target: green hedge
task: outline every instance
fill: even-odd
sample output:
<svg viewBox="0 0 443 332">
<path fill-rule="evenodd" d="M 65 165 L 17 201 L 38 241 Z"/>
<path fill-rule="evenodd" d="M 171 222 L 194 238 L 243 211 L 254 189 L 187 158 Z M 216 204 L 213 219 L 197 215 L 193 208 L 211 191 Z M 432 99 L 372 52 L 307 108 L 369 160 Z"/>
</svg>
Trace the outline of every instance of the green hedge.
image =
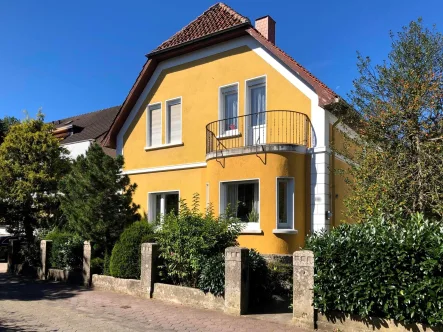
<svg viewBox="0 0 443 332">
<path fill-rule="evenodd" d="M 133 279 L 140 279 L 141 251 L 141 244 L 145 242 L 154 242 L 154 235 L 153 226 L 145 220 L 135 222 L 126 228 L 113 248 L 109 266 L 109 271 L 111 276 L 115 277 Z"/>
<path fill-rule="evenodd" d="M 50 259 L 50 263 L 51 267 L 61 269 L 71 270 L 76 269 L 81 269 L 83 262 L 83 246 L 84 242 L 82 238 L 75 234 L 69 233 L 68 232 L 52 231 L 44 239 L 52 241 L 52 249 Z"/>
<path fill-rule="evenodd" d="M 443 274 L 442 270 L 443 258 L 443 230 L 441 224 L 424 219 L 421 214 L 411 216 L 406 220 L 386 220 L 382 218 L 365 223 L 352 225 L 344 224 L 326 233 L 315 235 L 308 239 L 306 248 L 314 251 L 315 269 L 314 304 L 323 313 L 338 311 L 350 314 L 355 314 L 365 317 L 372 316 L 398 320 L 407 323 L 426 323 L 432 325 L 439 325 L 443 323 Z"/>
</svg>

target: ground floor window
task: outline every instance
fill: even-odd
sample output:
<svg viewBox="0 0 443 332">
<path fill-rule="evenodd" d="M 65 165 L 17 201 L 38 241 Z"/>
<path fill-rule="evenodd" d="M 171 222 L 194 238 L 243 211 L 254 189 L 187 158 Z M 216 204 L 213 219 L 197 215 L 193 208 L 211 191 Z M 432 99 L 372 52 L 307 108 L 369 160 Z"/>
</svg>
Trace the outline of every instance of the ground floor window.
<svg viewBox="0 0 443 332">
<path fill-rule="evenodd" d="M 179 194 L 176 190 L 172 192 L 168 192 L 150 193 L 149 196 L 148 209 L 148 213 L 149 221 L 154 221 L 163 215 L 171 213 L 178 214 L 179 204 Z"/>
<path fill-rule="evenodd" d="M 277 229 L 293 229 L 294 225 L 294 178 L 277 178 L 277 203 L 276 201 L 277 209 Z"/>
<path fill-rule="evenodd" d="M 238 218 L 249 225 L 246 227 L 259 228 L 259 180 L 253 180 L 249 181 L 222 182 L 221 186 L 221 191 L 220 195 L 221 201 L 221 212 L 224 212 L 228 206 L 232 209 L 237 218 Z"/>
</svg>

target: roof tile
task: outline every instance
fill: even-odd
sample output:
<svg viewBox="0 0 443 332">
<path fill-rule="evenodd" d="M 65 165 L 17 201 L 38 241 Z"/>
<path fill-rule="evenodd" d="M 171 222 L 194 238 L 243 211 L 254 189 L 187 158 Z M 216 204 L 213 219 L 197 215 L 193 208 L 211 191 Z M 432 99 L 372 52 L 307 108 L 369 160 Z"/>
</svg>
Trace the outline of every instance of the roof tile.
<svg viewBox="0 0 443 332">
<path fill-rule="evenodd" d="M 192 41 L 196 39 L 202 38 L 220 31 L 227 30 L 246 23 L 250 23 L 249 19 L 239 14 L 225 4 L 221 3 L 217 3 L 211 7 L 206 11 L 185 27 L 152 51 L 152 53 L 160 51 Z"/>
</svg>

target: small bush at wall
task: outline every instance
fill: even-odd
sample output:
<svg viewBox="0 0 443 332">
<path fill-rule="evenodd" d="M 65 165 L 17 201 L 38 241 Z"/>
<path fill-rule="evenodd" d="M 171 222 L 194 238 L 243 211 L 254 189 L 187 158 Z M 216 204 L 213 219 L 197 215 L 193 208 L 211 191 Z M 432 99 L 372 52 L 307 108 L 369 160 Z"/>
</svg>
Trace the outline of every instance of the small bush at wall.
<svg viewBox="0 0 443 332">
<path fill-rule="evenodd" d="M 154 242 L 154 234 L 153 225 L 149 223 L 145 220 L 141 220 L 133 223 L 124 230 L 119 239 L 113 248 L 109 266 L 110 275 L 114 277 L 136 279 L 140 279 L 141 259 L 141 244 L 145 242 Z"/>
<path fill-rule="evenodd" d="M 56 230 L 51 232 L 46 236 L 46 240 L 52 240 L 52 247 L 50 259 L 50 265 L 54 268 L 70 270 L 77 269 L 81 268 L 83 263 L 83 247 L 84 241 L 78 235 L 66 232 L 61 232 Z"/>
<path fill-rule="evenodd" d="M 205 292 L 209 292 L 217 296 L 224 296 L 225 280 L 225 255 L 221 253 L 207 259 L 203 266 L 199 279 L 198 283 L 198 287 Z"/>
<path fill-rule="evenodd" d="M 443 231 L 441 223 L 425 220 L 421 214 L 411 215 L 408 220 L 388 220 L 380 218 L 361 224 L 343 224 L 327 233 L 321 233 L 308 238 L 306 248 L 314 251 L 315 261 L 314 305 L 323 313 L 338 311 L 349 314 L 356 314 L 364 317 L 373 316 L 381 318 L 393 319 L 407 323 L 425 323 L 431 325 L 443 325 Z"/>
<path fill-rule="evenodd" d="M 205 213 L 200 213 L 199 198 L 195 195 L 191 208 L 188 207 L 185 201 L 181 201 L 178 215 L 171 213 L 164 217 L 160 228 L 157 234 L 157 240 L 160 247 L 160 258 L 164 261 L 160 268 L 161 274 L 163 281 L 185 286 L 194 287 L 198 286 L 200 274 L 204 266 L 208 259 L 224 252 L 227 247 L 233 246 L 237 245 L 237 239 L 242 227 L 241 221 L 228 215 L 223 215 L 216 218 L 209 208 Z"/>
</svg>

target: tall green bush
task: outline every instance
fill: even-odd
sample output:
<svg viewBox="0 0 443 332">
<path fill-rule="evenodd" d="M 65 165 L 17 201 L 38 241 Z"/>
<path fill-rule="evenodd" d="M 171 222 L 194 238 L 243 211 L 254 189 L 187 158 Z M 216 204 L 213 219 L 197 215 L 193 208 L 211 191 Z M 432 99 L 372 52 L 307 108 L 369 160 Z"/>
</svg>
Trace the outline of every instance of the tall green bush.
<svg viewBox="0 0 443 332">
<path fill-rule="evenodd" d="M 123 278 L 140 279 L 141 251 L 141 244 L 145 242 L 154 242 L 154 233 L 153 226 L 145 220 L 141 220 L 133 223 L 124 230 L 114 247 L 112 253 L 110 260 L 109 271 L 111 276 Z"/>
<path fill-rule="evenodd" d="M 46 235 L 46 240 L 52 240 L 52 247 L 50 259 L 50 263 L 51 267 L 56 268 L 69 270 L 78 269 L 82 267 L 83 261 L 83 246 L 84 242 L 82 238 L 78 235 L 66 232 L 62 232 L 55 230 Z"/>
<path fill-rule="evenodd" d="M 339 311 L 349 314 L 356 314 L 364 317 L 373 316 L 398 320 L 407 323 L 426 323 L 432 325 L 443 324 L 443 231 L 441 223 L 427 220 L 420 214 L 413 214 L 408 219 L 396 220 L 388 220 L 382 217 L 360 224 L 343 224 L 327 233 L 315 234 L 307 240 L 306 248 L 314 251 L 315 267 L 314 304 L 323 313 Z"/>
<path fill-rule="evenodd" d="M 163 277 L 169 282 L 185 286 L 197 287 L 200 274 L 204 265 L 208 258 L 224 253 L 226 247 L 237 246 L 237 239 L 242 227 L 241 221 L 227 214 L 219 217 L 215 217 L 210 208 L 204 213 L 200 212 L 198 195 L 195 195 L 190 209 L 183 199 L 180 203 L 180 207 L 178 215 L 172 213 L 163 217 L 161 226 L 157 234 L 157 238 L 160 248 L 160 258 L 164 261 L 160 268 Z"/>
</svg>

